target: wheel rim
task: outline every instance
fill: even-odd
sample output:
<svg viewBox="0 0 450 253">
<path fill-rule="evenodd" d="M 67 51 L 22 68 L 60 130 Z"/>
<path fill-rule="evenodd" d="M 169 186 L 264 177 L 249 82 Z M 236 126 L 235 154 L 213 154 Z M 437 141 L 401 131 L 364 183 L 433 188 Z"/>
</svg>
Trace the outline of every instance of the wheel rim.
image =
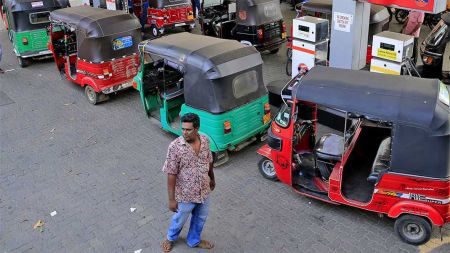
<svg viewBox="0 0 450 253">
<path fill-rule="evenodd" d="M 407 237 L 411 240 L 418 240 L 422 238 L 423 237 L 425 232 L 423 228 L 418 224 L 414 223 L 408 223 L 403 227 L 403 231 L 406 237 Z"/>
<path fill-rule="evenodd" d="M 156 36 L 158 35 L 158 31 L 157 28 L 153 28 L 152 31 L 153 35 Z"/>
<path fill-rule="evenodd" d="M 89 100 L 91 101 L 95 101 L 96 97 L 95 91 L 91 88 L 90 87 L 86 89 L 86 94 Z"/>
<path fill-rule="evenodd" d="M 262 164 L 262 169 L 265 174 L 270 177 L 274 177 L 276 173 L 275 172 L 274 166 L 272 161 L 268 160 L 264 160 Z"/>
</svg>

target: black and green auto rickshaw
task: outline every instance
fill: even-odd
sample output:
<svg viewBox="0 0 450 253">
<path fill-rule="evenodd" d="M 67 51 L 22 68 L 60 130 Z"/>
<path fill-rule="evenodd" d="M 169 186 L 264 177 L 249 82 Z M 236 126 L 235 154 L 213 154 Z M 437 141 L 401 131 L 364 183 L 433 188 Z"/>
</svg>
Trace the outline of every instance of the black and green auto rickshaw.
<svg viewBox="0 0 450 253">
<path fill-rule="evenodd" d="M 142 42 L 139 46 L 141 57 L 141 65 L 139 73 L 135 78 L 135 84 L 140 93 L 143 106 L 148 116 L 159 117 L 164 130 L 181 135 L 180 116 L 189 112 L 198 114 L 201 120 L 200 131 L 210 139 L 211 149 L 217 160 L 216 165 L 223 163 L 228 159 L 228 151 L 237 151 L 259 138 L 263 140 L 270 121 L 270 109 L 266 87 L 263 82 L 262 71 L 262 61 L 260 53 L 253 47 L 244 45 L 236 41 L 191 34 L 184 32 Z"/>
<path fill-rule="evenodd" d="M 70 5 L 68 0 L 2 0 L 2 16 L 5 20 L 5 24 L 7 28 L 10 41 L 12 42 L 14 51 L 18 59 L 19 64 L 22 68 L 28 66 L 31 58 L 43 58 L 53 56 L 47 45 L 49 38 L 47 28 L 50 22 L 49 17 L 51 11 L 67 7 Z"/>
</svg>

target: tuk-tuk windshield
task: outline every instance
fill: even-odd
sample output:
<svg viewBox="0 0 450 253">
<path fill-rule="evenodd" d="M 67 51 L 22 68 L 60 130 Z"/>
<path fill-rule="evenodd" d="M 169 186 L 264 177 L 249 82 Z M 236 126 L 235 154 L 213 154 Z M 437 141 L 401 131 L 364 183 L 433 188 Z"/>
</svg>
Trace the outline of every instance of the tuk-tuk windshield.
<svg viewBox="0 0 450 253">
<path fill-rule="evenodd" d="M 275 120 L 276 124 L 283 128 L 285 128 L 289 126 L 291 115 L 291 108 L 289 107 L 285 104 L 283 104 L 283 105 L 276 116 L 274 120 Z"/>
<path fill-rule="evenodd" d="M 435 27 L 430 34 L 426 39 L 426 44 L 430 45 L 431 46 L 436 46 L 440 44 L 443 38 L 444 39 L 448 33 L 448 26 L 441 20 Z"/>
</svg>

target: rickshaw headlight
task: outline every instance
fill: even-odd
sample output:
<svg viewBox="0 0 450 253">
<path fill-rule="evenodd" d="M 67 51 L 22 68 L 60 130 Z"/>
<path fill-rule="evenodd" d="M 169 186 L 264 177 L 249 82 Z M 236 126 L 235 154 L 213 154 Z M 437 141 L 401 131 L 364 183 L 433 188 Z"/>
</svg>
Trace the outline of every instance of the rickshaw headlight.
<svg viewBox="0 0 450 253">
<path fill-rule="evenodd" d="M 22 41 L 23 45 L 28 45 L 28 39 L 24 37 L 23 36 Z"/>
<path fill-rule="evenodd" d="M 230 121 L 226 121 L 223 123 L 224 127 L 224 134 L 227 134 L 231 132 L 231 123 Z"/>
</svg>

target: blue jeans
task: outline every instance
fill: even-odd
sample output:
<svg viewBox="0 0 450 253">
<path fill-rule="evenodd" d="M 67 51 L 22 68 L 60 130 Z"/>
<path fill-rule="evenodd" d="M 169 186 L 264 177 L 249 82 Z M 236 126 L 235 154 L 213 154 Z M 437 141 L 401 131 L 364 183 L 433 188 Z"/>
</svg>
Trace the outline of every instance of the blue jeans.
<svg viewBox="0 0 450 253">
<path fill-rule="evenodd" d="M 186 203 L 178 202 L 178 210 L 172 217 L 170 226 L 167 233 L 167 238 L 169 241 L 173 241 L 177 240 L 182 229 L 190 214 L 192 214 L 191 219 L 189 230 L 187 236 L 187 245 L 190 247 L 196 247 L 200 243 L 201 239 L 201 234 L 208 215 L 209 203 L 209 197 L 202 203 Z"/>
</svg>

